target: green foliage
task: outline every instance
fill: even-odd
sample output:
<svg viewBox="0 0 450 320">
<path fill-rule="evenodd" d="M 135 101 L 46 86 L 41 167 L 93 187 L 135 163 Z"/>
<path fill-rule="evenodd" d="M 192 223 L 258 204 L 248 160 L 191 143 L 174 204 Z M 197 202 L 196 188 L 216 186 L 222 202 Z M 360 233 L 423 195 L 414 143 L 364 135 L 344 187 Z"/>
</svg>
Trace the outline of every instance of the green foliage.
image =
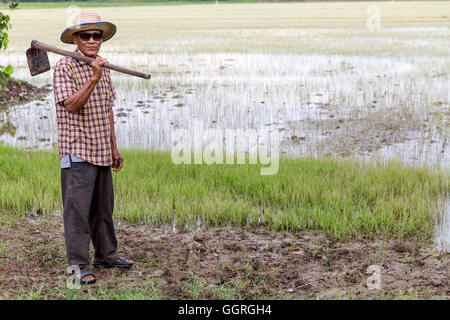
<svg viewBox="0 0 450 320">
<path fill-rule="evenodd" d="M 8 0 L 3 0 L 4 3 L 8 3 L 10 9 L 14 9 L 17 8 L 17 7 L 19 3 L 19 1 L 17 0 L 12 0 L 14 1 Z"/>
<path fill-rule="evenodd" d="M 10 16 L 0 12 L 0 50 L 3 49 L 7 49 L 8 41 L 8 35 L 7 31 L 11 28 L 10 20 Z"/>
<path fill-rule="evenodd" d="M 0 13 L 0 50 L 6 50 L 8 45 L 9 40 L 7 30 L 11 29 L 10 16 L 1 12 Z M 7 67 L 0 66 L 0 85 L 2 85 L 3 89 L 7 91 L 6 83 L 9 78 L 13 72 L 13 68 L 11 65 L 5 66 Z M 15 9 L 18 5 L 18 1 L 9 1 L 3 0 L 4 3 L 8 3 L 10 9 Z"/>
<path fill-rule="evenodd" d="M 196 224 L 208 226 L 228 225 L 258 226 L 262 224 L 271 229 L 298 231 L 307 229 L 321 231 L 337 240 L 372 238 L 406 239 L 411 238 L 426 242 L 432 239 L 438 212 L 442 212 L 439 200 L 446 193 L 448 173 L 426 167 L 420 168 L 409 167 L 398 162 L 368 163 L 363 165 L 358 161 L 349 159 L 317 158 L 281 159 L 279 172 L 272 176 L 260 176 L 259 165 L 176 165 L 172 163 L 170 153 L 144 151 L 122 150 L 121 154 L 126 160 L 127 166 L 113 176 L 115 195 L 115 217 L 125 221 L 160 224 L 169 223 L 177 228 L 195 228 Z M 56 150 L 46 151 L 27 151 L 0 145 L 0 217 L 9 214 L 16 215 L 40 210 L 50 215 L 61 208 L 60 176 L 60 164 Z"/>
<path fill-rule="evenodd" d="M 0 50 L 4 49 L 5 50 L 7 49 L 8 43 L 8 35 L 7 30 L 11 29 L 10 16 L 1 12 L 0 13 Z M 12 9 L 16 9 L 18 5 L 18 1 L 9 1 L 3 0 L 4 3 L 8 3 L 11 10 Z"/>
<path fill-rule="evenodd" d="M 0 66 L 0 83 L 3 87 L 3 90 L 8 91 L 8 87 L 7 89 L 6 84 L 7 81 L 10 77 L 13 72 L 13 67 L 10 65 L 9 65 L 5 67 L 4 66 Z"/>
</svg>

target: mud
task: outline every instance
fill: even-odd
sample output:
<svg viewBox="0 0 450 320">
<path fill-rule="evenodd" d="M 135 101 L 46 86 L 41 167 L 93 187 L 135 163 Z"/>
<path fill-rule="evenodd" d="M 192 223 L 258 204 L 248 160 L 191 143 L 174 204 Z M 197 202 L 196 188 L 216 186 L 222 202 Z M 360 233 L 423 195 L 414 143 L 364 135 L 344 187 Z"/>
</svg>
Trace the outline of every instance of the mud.
<svg viewBox="0 0 450 320">
<path fill-rule="evenodd" d="M 450 254 L 438 252 L 433 246 L 407 241 L 398 242 L 394 240 L 337 243 L 319 233 L 308 231 L 293 233 L 271 231 L 263 227 L 251 228 L 214 227 L 191 233 L 171 233 L 167 227 L 125 224 L 121 222 L 116 228 L 119 245 L 119 253 L 126 258 L 134 260 L 135 264 L 131 270 L 125 271 L 110 270 L 96 271 L 97 283 L 89 287 L 90 295 L 101 287 L 113 290 L 118 287 L 141 288 L 152 282 L 152 290 L 157 290 L 162 298 L 169 299 L 380 299 L 403 298 L 450 299 Z M 0 224 L 0 299 L 11 299 L 23 297 L 22 293 L 40 289 L 39 299 L 63 299 L 62 290 L 65 286 L 67 268 L 63 238 L 62 218 L 50 218 L 29 214 L 26 218 Z M 374 269 L 379 275 L 380 282 L 371 282 L 372 273 Z"/>
<path fill-rule="evenodd" d="M 321 112 L 326 116 L 322 119 L 307 119 L 302 121 L 289 123 L 288 130 L 288 141 L 293 145 L 306 145 L 308 150 L 314 150 L 326 154 L 343 156 L 360 155 L 370 154 L 384 147 L 413 140 L 419 140 L 424 130 L 419 122 L 415 118 L 414 114 L 404 109 L 380 109 L 374 106 L 374 109 L 367 114 L 354 119 L 347 115 L 335 115 L 333 111 L 325 109 Z M 298 136 L 289 136 L 289 132 L 296 127 L 300 127 L 305 134 Z M 426 126 L 433 126 L 429 120 Z"/>
<path fill-rule="evenodd" d="M 19 104 L 23 104 L 30 101 L 42 99 L 46 95 L 52 91 L 52 85 L 48 84 L 42 87 L 37 87 L 25 81 L 17 80 L 8 80 L 6 84 L 8 91 L 3 90 L 2 91 L 0 87 L 0 111 L 5 110 L 9 106 L 11 106 Z"/>
</svg>

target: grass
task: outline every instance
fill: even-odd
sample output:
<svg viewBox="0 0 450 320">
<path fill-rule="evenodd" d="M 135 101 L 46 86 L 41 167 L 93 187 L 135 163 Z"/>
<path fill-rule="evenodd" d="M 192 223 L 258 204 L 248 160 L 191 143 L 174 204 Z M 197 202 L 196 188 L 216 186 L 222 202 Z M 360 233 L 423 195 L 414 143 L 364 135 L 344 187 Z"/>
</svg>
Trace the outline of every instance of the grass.
<svg viewBox="0 0 450 320">
<path fill-rule="evenodd" d="M 398 162 L 362 164 L 354 160 L 341 160 L 330 158 L 316 159 L 309 157 L 293 160 L 281 159 L 279 173 L 273 176 L 260 176 L 260 165 L 173 165 L 169 153 L 123 150 L 124 167 L 120 173 L 114 175 L 116 217 L 128 221 L 148 223 L 175 223 L 179 229 L 197 224 L 197 218 L 205 225 L 213 226 L 229 224 L 255 226 L 261 222 L 271 229 L 297 231 L 305 229 L 319 230 L 338 240 L 385 237 L 402 239 L 412 237 L 422 240 L 431 240 L 434 229 L 436 207 L 439 198 L 445 195 L 448 182 L 448 172 L 440 172 L 431 168 L 419 168 L 409 167 Z M 24 212 L 40 210 L 50 214 L 61 207 L 59 158 L 55 151 L 26 151 L 0 145 L 0 195 L 0 210 L 21 216 Z"/>
<path fill-rule="evenodd" d="M 140 283 L 138 287 L 129 286 L 126 281 L 118 276 L 111 276 L 116 279 L 113 287 L 100 283 L 97 288 L 84 287 L 80 290 L 70 289 L 66 287 L 66 278 L 61 276 L 60 285 L 52 288 L 43 282 L 34 284 L 31 288 L 17 290 L 14 294 L 14 300 L 45 300 L 50 299 L 81 300 L 156 300 L 169 299 L 169 296 L 165 296 L 157 286 L 165 283 L 164 279 L 150 278 L 144 282 Z M 250 294 L 254 295 L 255 299 L 265 299 L 269 298 L 264 294 L 264 282 L 252 284 L 243 274 L 241 279 L 235 281 L 235 286 L 225 285 L 210 286 L 204 278 L 197 278 L 180 282 L 178 285 L 185 293 L 189 299 L 200 300 L 211 295 L 215 296 L 218 300 L 240 300 L 245 299 L 243 293 L 247 287 L 251 287 L 252 291 Z M 282 291 L 277 294 L 281 295 Z"/>
<path fill-rule="evenodd" d="M 157 282 L 161 280 L 152 278 L 147 281 L 136 288 L 126 286 L 126 281 L 121 282 L 119 278 L 117 285 L 113 288 L 101 284 L 95 289 L 89 287 L 82 290 L 76 290 L 67 288 L 66 283 L 65 284 L 66 278 L 61 278 L 61 285 L 57 287 L 50 287 L 44 283 L 36 284 L 30 289 L 18 290 L 15 295 L 15 299 L 20 300 L 38 300 L 53 299 L 56 295 L 58 299 L 71 300 L 160 300 L 165 298 L 156 287 Z"/>
</svg>

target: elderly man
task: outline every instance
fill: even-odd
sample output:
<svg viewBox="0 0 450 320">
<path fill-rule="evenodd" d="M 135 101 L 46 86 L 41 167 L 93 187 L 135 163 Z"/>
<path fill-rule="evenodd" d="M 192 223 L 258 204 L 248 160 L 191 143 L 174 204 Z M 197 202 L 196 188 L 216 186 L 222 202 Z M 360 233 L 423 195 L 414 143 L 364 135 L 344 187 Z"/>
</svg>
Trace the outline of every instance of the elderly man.
<svg viewBox="0 0 450 320">
<path fill-rule="evenodd" d="M 132 261 L 120 257 L 117 252 L 117 244 L 112 217 L 113 213 L 114 201 L 111 167 L 117 172 L 122 168 L 123 160 L 117 148 L 114 130 L 114 117 L 112 108 L 116 95 L 110 77 L 110 70 L 101 68 L 108 60 L 97 55 L 103 42 L 112 38 L 116 31 L 115 24 L 101 21 L 99 16 L 93 13 L 81 13 L 77 18 L 79 23 L 66 29 L 61 35 L 62 42 L 78 45 L 74 52 L 96 59 L 90 64 L 66 56 L 57 62 L 53 77 L 54 95 L 57 115 L 59 154 L 61 161 L 61 186 L 64 215 L 64 229 L 65 243 L 69 264 L 73 267 L 78 267 L 80 271 L 79 277 L 81 284 L 94 284 L 96 279 L 89 266 L 89 245 L 91 239 L 95 250 L 94 268 L 107 268 L 111 267 L 128 268 L 132 266 Z"/>
</svg>

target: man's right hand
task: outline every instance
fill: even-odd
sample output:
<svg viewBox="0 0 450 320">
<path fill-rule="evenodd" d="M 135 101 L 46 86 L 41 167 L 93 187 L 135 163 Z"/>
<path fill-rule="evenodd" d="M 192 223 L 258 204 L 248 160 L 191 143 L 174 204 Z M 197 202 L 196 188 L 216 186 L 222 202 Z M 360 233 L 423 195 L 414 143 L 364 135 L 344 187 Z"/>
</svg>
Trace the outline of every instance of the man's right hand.
<svg viewBox="0 0 450 320">
<path fill-rule="evenodd" d="M 99 57 L 92 61 L 90 65 L 93 71 L 93 74 L 88 81 L 84 84 L 82 88 L 75 93 L 64 101 L 64 105 L 69 112 L 74 114 L 78 113 L 81 108 L 86 104 L 91 94 L 102 75 L 102 66 L 107 63 L 107 59 Z"/>
<path fill-rule="evenodd" d="M 102 66 L 106 63 L 108 62 L 106 58 L 103 58 L 98 56 L 95 60 L 91 62 L 91 68 L 93 69 L 93 73 L 92 80 L 93 80 L 97 83 L 100 79 L 102 74 Z"/>
</svg>

